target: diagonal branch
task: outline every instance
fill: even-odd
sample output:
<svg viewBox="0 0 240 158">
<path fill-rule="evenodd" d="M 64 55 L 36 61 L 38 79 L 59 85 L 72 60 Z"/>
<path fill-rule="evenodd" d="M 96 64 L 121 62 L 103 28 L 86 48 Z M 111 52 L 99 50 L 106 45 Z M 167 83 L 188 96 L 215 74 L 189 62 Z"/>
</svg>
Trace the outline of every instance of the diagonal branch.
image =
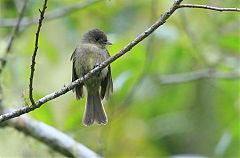
<svg viewBox="0 0 240 158">
<path fill-rule="evenodd" d="M 3 127 L 12 127 L 28 136 L 30 136 L 39 141 L 45 144 L 51 148 L 55 151 L 60 153 L 66 156 L 66 157 L 70 157 L 95 158 L 100 158 L 100 156 L 90 149 L 82 144 L 76 141 L 62 132 L 42 122 L 37 121 L 29 117 L 25 116 L 22 116 L 15 119 L 13 119 L 3 124 L 2 123 Z"/>
<path fill-rule="evenodd" d="M 81 83 L 92 76 L 94 73 L 98 72 L 111 63 L 120 57 L 128 52 L 135 46 L 140 42 L 150 35 L 153 32 L 160 26 L 164 24 L 167 19 L 177 10 L 179 5 L 183 0 L 175 0 L 175 1 L 171 8 L 162 15 L 159 20 L 158 20 L 146 30 L 138 36 L 126 46 L 113 56 L 109 58 L 105 61 L 92 70 L 84 76 L 69 84 L 69 85 L 62 88 L 52 93 L 45 96 L 37 101 L 36 103 L 29 106 L 23 107 L 19 109 L 12 112 L 9 112 L 0 116 L 0 123 L 2 122 L 29 112 L 34 110 L 39 107 L 45 103 L 62 95 L 68 92 Z"/>
<path fill-rule="evenodd" d="M 240 12 L 240 8 L 223 8 L 212 6 L 204 5 L 190 4 L 182 4 L 177 7 L 179 8 L 192 8 L 207 9 L 217 11 L 223 12 L 224 11 L 231 11 Z"/>
<path fill-rule="evenodd" d="M 0 60 L 0 66 L 1 64 L 0 73 L 1 74 L 3 70 L 6 65 L 7 61 L 7 57 L 11 50 L 14 39 L 19 29 L 21 21 L 22 21 L 24 13 L 25 12 L 28 1 L 29 0 L 25 0 L 23 4 L 23 6 L 21 10 L 18 18 L 17 23 L 14 29 L 13 30 L 13 31 L 8 44 L 7 47 L 7 48 L 4 55 Z"/>
<path fill-rule="evenodd" d="M 59 18 L 60 17 L 70 14 L 74 12 L 88 7 L 99 2 L 104 1 L 102 0 L 87 0 L 64 7 L 48 12 L 45 16 L 45 21 L 48 21 Z M 35 16 L 33 17 L 24 17 L 20 25 L 23 26 L 28 26 L 33 24 L 37 24 L 38 22 L 39 16 Z M 0 27 L 14 27 L 16 24 L 16 20 L 14 17 L 13 19 L 11 18 L 5 19 L 1 18 L 0 21 Z"/>
<path fill-rule="evenodd" d="M 40 32 L 42 24 L 44 18 L 44 14 L 47 7 L 47 0 L 45 0 L 43 6 L 42 10 L 39 9 L 40 15 L 39 22 L 36 34 L 35 45 L 34 51 L 32 56 L 32 60 L 30 72 L 29 91 L 29 97 L 32 104 L 33 106 L 35 103 L 35 102 L 33 98 L 33 80 L 35 68 L 35 63 L 36 63 L 35 61 L 37 53 L 38 48 L 38 44 Z"/>
</svg>

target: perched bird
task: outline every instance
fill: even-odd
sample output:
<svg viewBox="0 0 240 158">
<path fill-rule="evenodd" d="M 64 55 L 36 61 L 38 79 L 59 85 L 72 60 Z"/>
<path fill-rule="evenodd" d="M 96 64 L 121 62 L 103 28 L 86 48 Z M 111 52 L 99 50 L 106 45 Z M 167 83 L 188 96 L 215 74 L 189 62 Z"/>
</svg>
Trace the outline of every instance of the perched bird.
<svg viewBox="0 0 240 158">
<path fill-rule="evenodd" d="M 104 98 L 108 99 L 110 92 L 113 92 L 113 87 L 110 64 L 98 73 L 96 73 L 91 77 L 85 81 L 81 84 L 76 86 L 73 90 L 76 94 L 77 99 L 83 98 L 83 86 L 85 86 L 87 91 L 87 99 L 83 119 L 83 124 L 87 126 L 91 125 L 96 121 L 97 124 L 107 124 L 108 120 L 103 106 L 101 102 Z M 73 63 L 72 70 L 72 82 L 81 77 L 82 77 L 91 70 L 110 57 L 109 53 L 106 46 L 111 44 L 107 39 L 106 34 L 102 31 L 98 29 L 92 29 L 83 35 L 83 37 L 80 43 L 72 54 L 71 59 Z"/>
</svg>

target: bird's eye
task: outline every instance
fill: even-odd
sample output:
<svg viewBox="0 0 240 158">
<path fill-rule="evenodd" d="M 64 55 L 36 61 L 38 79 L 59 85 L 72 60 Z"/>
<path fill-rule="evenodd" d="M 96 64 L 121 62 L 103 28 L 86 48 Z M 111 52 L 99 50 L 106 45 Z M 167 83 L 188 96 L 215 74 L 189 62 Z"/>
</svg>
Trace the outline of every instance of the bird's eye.
<svg viewBox="0 0 240 158">
<path fill-rule="evenodd" d="M 99 41 L 101 39 L 97 37 L 96 40 L 97 41 Z"/>
</svg>

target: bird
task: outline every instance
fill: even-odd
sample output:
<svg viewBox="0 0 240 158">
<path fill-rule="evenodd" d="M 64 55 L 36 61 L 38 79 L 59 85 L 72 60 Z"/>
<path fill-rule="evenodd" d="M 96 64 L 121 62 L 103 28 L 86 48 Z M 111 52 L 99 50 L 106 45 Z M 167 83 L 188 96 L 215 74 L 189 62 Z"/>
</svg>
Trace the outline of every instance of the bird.
<svg viewBox="0 0 240 158">
<path fill-rule="evenodd" d="M 81 83 L 74 88 L 73 91 L 76 95 L 76 99 L 78 100 L 84 97 L 83 92 L 83 85 L 86 89 L 87 93 L 87 97 L 82 121 L 85 126 L 91 126 L 95 122 L 100 125 L 105 125 L 108 123 L 108 119 L 105 110 L 101 101 L 104 99 L 108 99 L 111 92 L 113 92 L 113 84 L 110 65 L 109 65 L 103 69 L 98 73 L 93 74 L 90 78 Z M 107 49 L 107 45 L 113 45 L 109 42 L 105 33 L 99 29 L 95 28 L 90 30 L 84 34 L 82 38 L 80 43 L 74 51 L 71 56 L 72 66 L 72 82 L 82 77 L 94 68 L 110 57 L 110 55 Z"/>
</svg>

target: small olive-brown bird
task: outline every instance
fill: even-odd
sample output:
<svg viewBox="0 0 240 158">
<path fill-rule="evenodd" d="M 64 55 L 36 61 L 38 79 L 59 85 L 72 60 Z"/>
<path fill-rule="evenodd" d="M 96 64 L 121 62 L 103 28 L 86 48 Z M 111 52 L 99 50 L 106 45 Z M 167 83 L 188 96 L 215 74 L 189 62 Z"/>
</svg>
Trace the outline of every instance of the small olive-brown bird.
<svg viewBox="0 0 240 158">
<path fill-rule="evenodd" d="M 104 98 L 108 99 L 109 95 L 113 90 L 113 86 L 110 65 L 99 72 L 96 73 L 91 77 L 85 81 L 81 84 L 76 86 L 73 90 L 76 94 L 77 99 L 83 98 L 83 86 L 85 86 L 87 91 L 87 99 L 83 119 L 83 124 L 87 126 L 91 125 L 96 121 L 97 124 L 107 124 L 108 121 L 106 113 L 103 106 L 101 102 Z M 79 78 L 84 76 L 84 75 L 110 57 L 109 53 L 106 46 L 112 44 L 108 40 L 106 34 L 102 31 L 98 29 L 92 29 L 83 35 L 83 37 L 80 43 L 72 54 L 71 59 L 73 63 L 72 70 L 72 82 Z"/>
</svg>

